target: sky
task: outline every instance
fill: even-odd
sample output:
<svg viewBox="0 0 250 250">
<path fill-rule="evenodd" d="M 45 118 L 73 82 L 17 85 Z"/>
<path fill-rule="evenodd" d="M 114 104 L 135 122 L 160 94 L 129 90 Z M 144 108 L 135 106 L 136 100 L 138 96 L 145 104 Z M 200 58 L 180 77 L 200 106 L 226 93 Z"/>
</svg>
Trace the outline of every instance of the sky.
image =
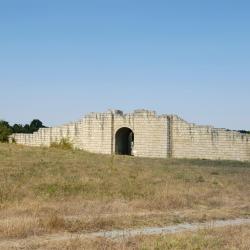
<svg viewBox="0 0 250 250">
<path fill-rule="evenodd" d="M 160 114 L 176 114 L 190 122 L 224 128 L 250 130 L 250 0 L 102 0 L 21 0 L 0 0 L 0 119 L 4 119 L 12 123 L 27 123 L 38 117 L 45 125 L 52 126 L 77 120 L 89 112 L 103 112 L 109 109 L 119 109 L 129 112 L 141 108 L 153 110 Z"/>
</svg>

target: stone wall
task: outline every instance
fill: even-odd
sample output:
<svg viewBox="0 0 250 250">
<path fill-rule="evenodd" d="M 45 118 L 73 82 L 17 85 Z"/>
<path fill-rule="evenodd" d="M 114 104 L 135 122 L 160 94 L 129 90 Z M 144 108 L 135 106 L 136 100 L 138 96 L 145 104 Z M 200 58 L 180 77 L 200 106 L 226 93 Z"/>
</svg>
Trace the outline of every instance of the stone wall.
<svg viewBox="0 0 250 250">
<path fill-rule="evenodd" d="M 16 143 L 31 146 L 49 146 L 53 142 L 59 142 L 62 138 L 66 138 L 70 140 L 74 147 L 96 153 L 110 154 L 115 153 L 115 137 L 116 133 L 120 128 L 125 127 L 130 128 L 134 134 L 134 149 L 133 151 L 135 156 L 164 158 L 168 157 L 183 158 L 220 159 L 241 160 L 250 160 L 250 136 L 236 132 L 223 129 L 217 129 L 210 126 L 200 126 L 193 124 L 187 122 L 175 115 L 157 115 L 154 111 L 140 110 L 135 110 L 133 113 L 125 114 L 121 111 L 116 110 L 103 113 L 90 113 L 77 122 L 71 123 L 61 126 L 49 128 L 41 128 L 39 131 L 32 134 L 14 134 L 10 136 L 10 141 L 14 138 Z"/>
<path fill-rule="evenodd" d="M 250 135 L 243 134 L 235 131 L 231 131 L 224 129 L 218 129 L 211 126 L 200 126 L 193 124 L 187 122 L 177 116 L 172 116 L 172 156 L 176 158 L 190 158 L 213 159 L 222 159 L 233 160 L 250 161 Z"/>
<path fill-rule="evenodd" d="M 82 129 L 81 148 L 90 152 L 108 154 L 112 154 L 111 143 L 112 133 L 111 135 L 112 127 L 112 112 L 107 112 L 105 113 L 90 113 L 89 115 L 85 116 L 81 129 Z"/>
<path fill-rule="evenodd" d="M 128 114 L 124 114 L 120 111 L 114 113 L 114 126 L 113 149 L 113 153 L 115 150 L 115 137 L 116 131 L 122 127 L 127 127 L 131 129 L 134 133 L 134 152 L 135 156 L 146 157 L 154 157 L 163 158 L 167 157 L 167 116 L 157 116 L 155 112 L 151 111 L 143 110 L 135 110 L 134 113 Z"/>
<path fill-rule="evenodd" d="M 130 114 L 123 114 L 123 112 L 115 110 L 104 113 L 90 113 L 78 122 L 68 124 L 61 126 L 49 128 L 42 128 L 32 134 L 13 134 L 10 139 L 15 138 L 16 143 L 31 146 L 49 146 L 53 142 L 59 142 L 61 139 L 66 138 L 72 143 L 74 147 L 86 150 L 90 152 L 107 154 L 111 154 L 115 152 L 115 135 L 117 130 L 123 127 L 129 127 L 134 133 L 135 140 L 134 151 L 136 156 L 155 157 L 167 157 L 167 120 L 166 116 L 157 116 L 155 112 L 144 110 L 138 110 Z"/>
<path fill-rule="evenodd" d="M 83 138 L 82 131 L 83 120 L 73 123 L 71 123 L 60 126 L 48 128 L 41 128 L 36 132 L 32 134 L 28 134 L 20 133 L 12 134 L 9 139 L 10 141 L 15 140 L 17 144 L 21 144 L 29 146 L 50 146 L 52 142 L 58 142 L 62 139 L 64 138 L 68 138 L 73 145 L 78 148 L 82 148 L 82 143 L 81 143 Z"/>
</svg>

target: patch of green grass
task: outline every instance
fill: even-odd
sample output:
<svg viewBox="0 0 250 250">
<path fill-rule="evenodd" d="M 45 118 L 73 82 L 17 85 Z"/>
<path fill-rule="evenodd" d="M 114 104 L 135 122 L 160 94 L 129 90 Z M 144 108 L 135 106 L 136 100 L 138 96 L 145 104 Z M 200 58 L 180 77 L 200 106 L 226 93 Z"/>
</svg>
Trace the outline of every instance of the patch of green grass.
<svg viewBox="0 0 250 250">
<path fill-rule="evenodd" d="M 34 189 L 37 195 L 41 195 L 43 196 L 52 198 L 69 196 L 80 195 L 86 198 L 93 195 L 89 195 L 95 193 L 96 187 L 95 185 L 90 182 L 85 183 L 81 183 L 77 182 L 76 183 L 72 182 L 67 182 L 65 183 L 47 183 L 49 184 L 44 183 L 37 186 Z"/>
</svg>

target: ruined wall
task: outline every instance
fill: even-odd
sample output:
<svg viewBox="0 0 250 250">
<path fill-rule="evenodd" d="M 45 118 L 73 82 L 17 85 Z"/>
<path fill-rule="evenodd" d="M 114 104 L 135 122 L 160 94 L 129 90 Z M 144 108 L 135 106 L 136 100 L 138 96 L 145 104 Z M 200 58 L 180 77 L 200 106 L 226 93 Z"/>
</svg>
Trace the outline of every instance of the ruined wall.
<svg viewBox="0 0 250 250">
<path fill-rule="evenodd" d="M 114 134 L 122 127 L 127 127 L 131 129 L 134 133 L 134 152 L 135 156 L 146 157 L 150 157 L 167 158 L 167 116 L 158 116 L 155 112 L 151 111 L 143 110 L 135 110 L 134 113 L 128 114 L 124 114 L 118 111 L 119 112 L 114 113 Z M 113 141 L 113 153 L 115 149 L 115 141 Z M 113 139 L 115 139 L 115 135 Z"/>
<path fill-rule="evenodd" d="M 222 159 L 233 160 L 250 161 L 250 136 L 245 134 L 240 133 L 235 131 L 229 131 L 225 129 L 219 129 L 209 126 L 200 126 L 193 124 L 187 122 L 177 116 L 171 116 L 172 122 L 172 156 L 176 158 L 190 158 L 213 159 Z"/>
<path fill-rule="evenodd" d="M 83 121 L 82 132 L 81 148 L 90 152 L 107 154 L 111 154 L 112 152 L 111 142 L 112 134 L 111 135 L 112 127 L 112 112 L 108 111 L 110 112 L 102 113 L 91 113 L 85 117 Z"/>
<path fill-rule="evenodd" d="M 110 154 L 115 153 L 115 135 L 118 130 L 123 127 L 128 127 L 134 132 L 134 155 L 142 157 L 151 157 L 164 158 L 168 157 L 181 158 L 221 159 L 240 160 L 244 161 L 246 160 L 250 161 L 250 136 L 236 132 L 223 129 L 217 129 L 210 126 L 200 126 L 193 124 L 187 122 L 175 115 L 157 115 L 154 111 L 140 110 L 135 110 L 133 113 L 125 114 L 121 111 L 116 110 L 103 113 L 90 113 L 77 122 L 51 128 L 41 128 L 39 131 L 32 134 L 14 134 L 10 136 L 10 141 L 13 137 L 17 143 L 32 146 L 49 146 L 53 142 L 58 142 L 63 138 L 68 138 L 72 143 L 74 147 L 96 153 Z"/>
<path fill-rule="evenodd" d="M 105 113 L 90 113 L 78 122 L 56 127 L 39 129 L 39 131 L 32 134 L 14 134 L 10 137 L 15 139 L 16 143 L 31 146 L 49 146 L 53 142 L 58 142 L 63 138 L 68 138 L 74 147 L 97 153 L 111 154 L 115 152 L 115 135 L 118 129 L 125 127 L 130 128 L 134 134 L 134 152 L 136 156 L 155 157 L 167 158 L 167 116 L 157 116 L 155 112 L 144 110 L 138 110 L 130 114 L 124 114 L 120 111 L 109 111 Z"/>
<path fill-rule="evenodd" d="M 64 138 L 68 138 L 73 145 L 78 148 L 79 148 L 83 147 L 81 142 L 83 138 L 82 131 L 83 120 L 73 123 L 71 123 L 60 126 L 48 128 L 41 128 L 36 132 L 32 134 L 28 134 L 20 133 L 12 134 L 9 139 L 10 141 L 15 140 L 17 144 L 21 144 L 29 146 L 49 146 L 53 142 L 58 142 L 62 139 Z"/>
</svg>

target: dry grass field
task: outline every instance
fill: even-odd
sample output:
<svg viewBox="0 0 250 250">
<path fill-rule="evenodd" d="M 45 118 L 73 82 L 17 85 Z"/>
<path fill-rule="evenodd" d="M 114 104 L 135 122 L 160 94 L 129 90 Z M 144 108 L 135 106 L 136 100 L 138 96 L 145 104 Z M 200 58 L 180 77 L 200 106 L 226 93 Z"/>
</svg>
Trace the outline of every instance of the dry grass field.
<svg viewBox="0 0 250 250">
<path fill-rule="evenodd" d="M 77 238 L 65 241 L 45 242 L 28 242 L 26 245 L 24 244 L 22 249 L 37 250 L 41 250 L 45 249 L 52 250 L 74 250 L 78 249 L 85 250 L 93 249 L 102 250 L 153 250 L 204 250 L 204 249 L 211 250 L 220 250 L 224 249 L 231 250 L 249 250 L 250 242 L 250 226 L 239 226 L 235 227 L 229 227 L 217 229 L 213 229 L 201 230 L 196 233 L 182 233 L 173 235 L 161 236 L 144 236 L 136 237 L 125 240 L 114 241 L 106 239 L 100 238 L 94 240 Z"/>
<path fill-rule="evenodd" d="M 214 219 L 241 218 L 250 217 L 250 163 L 230 161 L 218 161 L 178 159 L 149 159 L 120 156 L 109 156 L 93 154 L 78 150 L 66 150 L 54 148 L 33 148 L 16 145 L 0 144 L 0 240 L 26 238 L 32 235 L 40 235 L 65 232 L 77 233 L 116 229 L 134 228 L 148 226 L 163 226 L 186 222 L 206 221 Z M 74 244 L 78 245 L 79 249 L 83 249 L 82 244 L 90 248 L 99 249 L 191 249 L 191 244 L 197 244 L 197 249 L 211 249 L 215 243 L 214 249 L 219 249 L 227 243 L 233 249 L 237 249 L 237 245 L 242 238 L 242 250 L 249 237 L 250 229 L 247 225 L 241 227 L 204 231 L 198 233 L 167 236 L 136 238 L 119 243 L 101 239 L 91 242 L 79 240 L 52 246 L 51 249 L 75 249 Z M 226 237 L 225 232 L 233 236 Z M 50 249 L 49 244 L 46 248 Z"/>
</svg>

